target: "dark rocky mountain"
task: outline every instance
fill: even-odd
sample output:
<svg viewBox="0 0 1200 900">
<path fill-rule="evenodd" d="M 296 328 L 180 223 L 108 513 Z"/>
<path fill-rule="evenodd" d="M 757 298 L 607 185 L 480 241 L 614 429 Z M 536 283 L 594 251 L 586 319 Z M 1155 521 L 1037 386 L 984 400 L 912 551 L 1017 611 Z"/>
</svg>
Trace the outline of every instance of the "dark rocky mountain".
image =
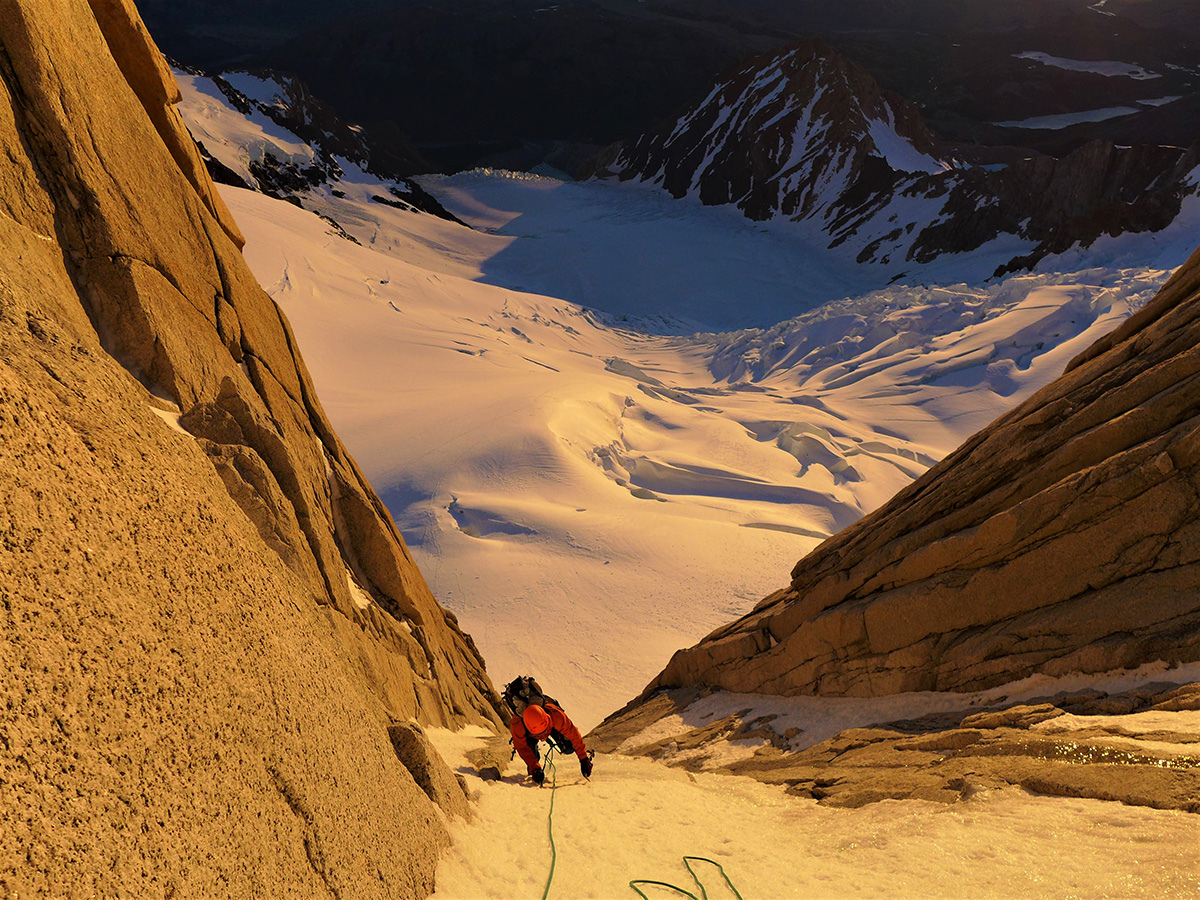
<svg viewBox="0 0 1200 900">
<path fill-rule="evenodd" d="M 340 21 L 265 52 L 261 58 L 273 67 L 297 72 L 342 111 L 372 128 L 389 121 L 411 134 L 421 150 L 450 169 L 491 160 L 494 155 L 559 139 L 579 146 L 574 161 L 667 115 L 679 101 L 704 89 L 714 73 L 757 51 L 761 45 L 729 32 L 713 33 L 699 24 L 664 23 L 654 18 L 619 14 L 585 2 L 549 5 L 533 0 L 462 0 L 453 4 L 401 3 L 384 15 Z"/>
<path fill-rule="evenodd" d="M 294 16 L 272 3 L 224 4 L 215 25 L 213 13 L 222 0 L 185 0 L 180 4 L 149 1 L 144 14 L 167 51 L 182 61 L 214 71 L 230 67 L 266 67 L 297 74 L 342 112 L 380 136 L 410 134 L 425 155 L 448 170 L 486 163 L 530 167 L 547 160 L 568 171 L 604 145 L 648 127 L 689 96 L 704 89 L 716 73 L 780 41 L 709 25 L 613 10 L 578 0 L 549 5 L 533 0 L 459 0 L 452 4 L 353 0 L 336 8 L 302 3 Z"/>
<path fill-rule="evenodd" d="M 649 0 L 644 6 L 662 15 L 738 22 L 761 33 L 822 36 L 831 46 L 863 65 L 882 85 L 916 103 L 933 129 L 951 141 L 1015 144 L 1045 152 L 1066 153 L 1093 138 L 1104 137 L 1128 144 L 1103 129 L 1066 144 L 1053 140 L 1057 136 L 1020 129 L 995 130 L 991 123 L 1119 106 L 1150 111 L 1156 107 L 1139 104 L 1177 95 L 1195 95 L 1200 88 L 1196 60 L 1200 55 L 1200 17 L 1186 0 L 1149 0 L 1100 4 L 1090 0 L 1015 0 L 1003 3 L 966 3 L 953 0 L 856 0 L 832 5 L 819 0 L 728 2 L 721 0 Z M 1031 52 L 1082 62 L 1122 62 L 1145 68 L 1145 73 L 1133 78 L 1046 64 L 1024 57 Z M 1186 145 L 1200 137 L 1193 123 L 1181 114 L 1173 119 L 1174 142 Z M 625 0 L 609 0 L 610 5 L 621 6 Z"/>
<path fill-rule="evenodd" d="M 1030 147 L 1059 156 L 1096 137 L 1119 140 L 1102 125 L 1077 138 L 1027 129 L 994 129 L 992 123 L 1120 106 L 1157 115 L 1156 133 L 1171 134 L 1170 142 L 1187 146 L 1200 136 L 1195 119 L 1144 104 L 1200 92 L 1197 64 L 1200 30 L 1193 8 L 1178 0 L 1098 4 L 1090 0 L 1015 0 L 1003 3 L 966 3 L 955 0 L 800 0 L 566 0 L 557 4 L 468 0 L 436 5 L 412 0 L 349 0 L 344 4 L 231 3 L 226 0 L 145 0 L 145 14 L 169 53 L 205 68 L 268 66 L 297 74 L 346 115 L 369 125 L 407 132 L 426 156 L 449 168 L 496 161 L 528 167 L 555 151 L 560 168 L 580 159 L 589 143 L 605 144 L 646 131 L 748 57 L 815 34 L 860 63 L 883 85 L 915 102 L 935 130 L 949 140 Z M 1149 78 L 1110 76 L 1018 58 L 1031 51 L 1081 61 L 1116 61 L 1144 67 Z"/>
<path fill-rule="evenodd" d="M 319 28 L 331 20 L 379 11 L 390 5 L 388 0 L 346 0 L 334 6 L 323 0 L 141 0 L 138 6 L 152 33 L 168 55 L 194 65 L 213 70 L 238 65 L 247 65 L 258 52 Z"/>
<path fill-rule="evenodd" d="M 914 268 L 947 253 L 969 253 L 1006 234 L 1027 249 L 1000 263 L 997 273 L 1031 266 L 1049 253 L 1064 251 L 1076 243 L 1090 244 L 1102 234 L 1161 230 L 1180 213 L 1182 197 L 1197 191 L 1194 173 L 1200 162 L 1200 148 L 1120 147 L 1096 140 L 1059 159 L 1034 154 L 998 170 L 964 163 L 929 131 L 915 106 L 881 89 L 866 71 L 819 40 L 810 40 L 750 61 L 671 122 L 597 158 L 585 173 L 657 183 L 677 197 L 692 195 L 709 205 L 734 204 L 753 220 L 765 220 L 780 216 L 813 226 L 832 249 L 844 248 L 859 262 L 883 265 L 882 280 L 913 277 Z"/>
<path fill-rule="evenodd" d="M 763 220 L 779 214 L 795 219 L 843 220 L 872 195 L 891 195 L 900 184 L 951 170 L 953 164 L 914 106 L 898 96 L 885 93 L 863 69 L 819 40 L 809 40 L 780 52 L 750 60 L 696 104 L 659 129 L 612 150 L 612 163 L 597 172 L 655 182 L 679 198 L 693 193 L 708 205 L 735 203 L 750 219 Z"/>
</svg>

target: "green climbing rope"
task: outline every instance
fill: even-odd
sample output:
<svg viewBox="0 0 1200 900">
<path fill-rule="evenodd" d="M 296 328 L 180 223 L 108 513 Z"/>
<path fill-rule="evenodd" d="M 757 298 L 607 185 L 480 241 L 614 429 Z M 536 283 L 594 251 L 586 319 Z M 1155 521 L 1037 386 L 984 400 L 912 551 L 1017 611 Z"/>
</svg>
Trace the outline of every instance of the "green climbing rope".
<svg viewBox="0 0 1200 900">
<path fill-rule="evenodd" d="M 551 863 L 548 877 L 541 900 L 545 900 L 548 896 L 555 872 L 556 858 L 556 849 L 553 832 L 553 821 L 554 803 L 556 791 L 556 767 L 554 761 L 554 750 L 552 745 L 546 755 L 546 767 L 550 772 L 552 781 L 551 786 L 551 800 L 548 818 L 548 829 L 552 855 Z"/>
<path fill-rule="evenodd" d="M 651 900 L 637 885 L 652 885 L 669 889 L 694 900 L 708 900 L 708 895 L 703 883 L 692 867 L 691 861 L 706 862 L 716 867 L 729 889 L 738 900 L 744 900 L 720 864 L 710 859 L 692 856 L 683 857 L 684 864 L 700 892 L 700 897 L 684 889 L 672 884 L 664 882 L 644 879 L 636 879 L 629 882 L 629 886 L 644 900 Z"/>
<path fill-rule="evenodd" d="M 738 900 L 744 900 L 720 864 L 708 858 L 692 856 L 684 856 L 683 862 L 700 892 L 700 897 L 684 889 L 669 883 L 645 879 L 636 879 L 629 882 L 629 886 L 644 900 L 651 900 L 637 885 L 650 885 L 662 887 L 676 892 L 693 900 L 708 900 L 707 892 L 703 883 L 692 867 L 691 861 L 704 862 L 716 867 L 729 889 Z M 553 831 L 553 819 L 556 790 L 556 766 L 554 760 L 555 752 L 552 745 L 547 753 L 545 767 L 551 774 L 551 799 L 548 817 L 548 832 L 552 853 L 550 869 L 541 900 L 547 900 L 554 877 L 557 858 L 557 854 Z"/>
</svg>

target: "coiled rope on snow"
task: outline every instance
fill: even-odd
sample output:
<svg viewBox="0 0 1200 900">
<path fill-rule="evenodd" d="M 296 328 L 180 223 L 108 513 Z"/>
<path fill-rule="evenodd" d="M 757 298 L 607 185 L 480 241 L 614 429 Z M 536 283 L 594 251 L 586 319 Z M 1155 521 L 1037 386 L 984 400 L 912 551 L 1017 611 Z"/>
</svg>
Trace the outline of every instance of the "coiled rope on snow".
<svg viewBox="0 0 1200 900">
<path fill-rule="evenodd" d="M 691 865 L 691 861 L 706 862 L 716 867 L 729 889 L 738 900 L 743 900 L 742 896 L 738 891 L 720 864 L 708 858 L 693 856 L 683 856 L 684 864 L 700 892 L 700 897 L 684 889 L 669 883 L 645 879 L 636 879 L 629 882 L 629 886 L 644 900 L 651 900 L 637 885 L 651 885 L 669 889 L 694 900 L 708 900 L 708 895 L 703 883 Z"/>
</svg>

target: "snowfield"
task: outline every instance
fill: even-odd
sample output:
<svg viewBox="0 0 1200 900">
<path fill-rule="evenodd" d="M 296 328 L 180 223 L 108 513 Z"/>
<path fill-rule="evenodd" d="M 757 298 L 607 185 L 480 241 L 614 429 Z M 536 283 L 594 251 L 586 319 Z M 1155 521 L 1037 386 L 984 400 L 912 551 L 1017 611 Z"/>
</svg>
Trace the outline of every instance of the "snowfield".
<svg viewBox="0 0 1200 900">
<path fill-rule="evenodd" d="M 558 854 L 549 897 L 638 900 L 628 881 L 646 879 L 668 882 L 701 896 L 683 865 L 683 856 L 702 856 L 720 863 L 743 898 L 796 898 L 800 900 L 926 900 L 945 897 L 978 900 L 1109 898 L 1157 900 L 1195 896 L 1200 887 L 1195 816 L 1079 799 L 1041 797 L 1018 790 L 982 793 L 966 803 L 950 806 L 924 801 L 885 801 L 857 810 L 830 809 L 749 779 L 687 773 L 644 759 L 605 757 L 588 783 L 569 759 L 561 762 L 553 828 Z M 454 825 L 454 844 L 439 867 L 433 900 L 541 898 L 549 874 L 551 854 L 547 832 L 551 792 L 512 782 L 484 783 L 468 775 L 469 786 L 480 793 L 476 820 Z M 698 863 L 710 900 L 733 900 L 715 869 Z M 664 889 L 646 888 L 648 897 L 680 897 Z"/>
<path fill-rule="evenodd" d="M 1154 73 L 1134 64 L 1112 61 L 1084 61 L 1052 56 L 1039 51 L 1028 51 L 1014 54 L 1014 58 L 1031 60 L 1047 66 L 1072 71 L 1097 74 L 1107 77 L 1126 77 L 1135 80 L 1150 80 L 1162 77 L 1160 73 Z"/>
<path fill-rule="evenodd" d="M 456 613 L 480 646 L 496 682 L 530 672 L 558 692 L 585 731 L 640 690 L 672 655 L 784 585 L 793 564 L 820 541 L 878 506 L 980 428 L 1059 374 L 1069 359 L 1149 299 L 1168 272 L 1161 269 L 1107 268 L 1018 276 L 984 287 L 891 288 L 826 305 L 766 329 L 686 336 L 637 333 L 564 299 L 483 283 L 494 259 L 538 237 L 514 238 L 366 202 L 344 181 L 322 209 L 363 242 L 356 246 L 312 213 L 240 189 L 221 189 L 248 238 L 246 259 L 292 322 L 326 410 L 394 516 L 435 595 Z M 665 317 L 688 318 L 693 290 L 736 299 L 763 265 L 720 231 L 746 222 L 687 203 L 665 207 L 653 192 L 616 188 L 590 264 L 580 262 L 583 250 L 546 257 L 540 279 L 585 278 L 615 294 L 655 259 L 684 249 L 651 242 L 653 216 L 666 213 L 663 235 L 704 247 L 705 268 L 674 271 L 675 285 L 659 294 Z M 480 189 L 473 207 L 456 195 L 451 211 L 489 228 L 527 215 L 549 231 L 571 211 L 547 179 L 496 177 L 495 193 Z M 777 242 L 774 267 L 802 282 L 806 257 Z M 642 226 L 622 242 L 612 237 L 623 219 Z M 464 192 L 485 178 L 476 173 L 461 177 Z M 585 244 L 589 229 L 576 225 L 575 239 Z"/>
<path fill-rule="evenodd" d="M 992 123 L 997 127 L 1016 128 L 1035 130 L 1058 130 L 1085 123 L 1099 122 L 1136 113 L 1140 111 L 1137 107 L 1122 106 L 1088 110 L 1070 113 L 1045 115 L 1021 120 L 1015 120 Z"/>
<path fill-rule="evenodd" d="M 592 780 L 581 778 L 574 758 L 556 758 L 553 833 L 557 854 L 549 897 L 636 899 L 629 880 L 648 879 L 670 883 L 700 896 L 683 863 L 683 856 L 700 856 L 720 864 L 743 898 L 877 898 L 891 900 L 939 898 L 1143 898 L 1192 897 L 1200 890 L 1200 845 L 1195 814 L 1126 806 L 1111 802 L 1035 795 L 1020 789 L 979 790 L 954 806 L 918 800 L 877 802 L 859 809 L 830 809 L 751 779 L 673 769 L 651 760 L 614 754 L 597 756 Z M 463 754 L 491 737 L 478 729 L 457 734 L 435 729 L 430 737 L 479 798 L 475 820 L 454 826 L 454 844 L 438 868 L 434 900 L 540 897 L 550 876 L 550 788 L 535 789 L 517 765 L 499 782 L 481 781 Z M 776 713 L 807 728 L 806 745 L 831 736 L 840 730 L 993 700 L 1002 694 L 1014 700 L 1086 685 L 1116 691 L 1165 676 L 1160 666 L 1133 672 L 1062 681 L 1042 677 L 977 695 L 917 694 L 867 700 L 763 697 L 717 693 L 701 702 L 715 718 L 745 707 Z M 1042 731 L 1096 727 L 1100 719 L 1115 718 L 1134 735 L 1196 726 L 1196 712 L 1148 713 L 1117 717 L 1059 717 L 1035 727 Z M 732 898 L 715 866 L 695 864 L 710 899 Z M 1152 739 L 1129 737 L 1131 749 L 1194 753 L 1196 745 L 1156 745 Z M 672 720 L 664 720 L 637 742 L 669 735 Z M 1171 672 L 1172 679 L 1200 678 L 1200 666 Z M 730 753 L 752 754 L 751 741 L 731 742 Z M 679 897 L 678 892 L 646 887 L 647 897 Z"/>
</svg>

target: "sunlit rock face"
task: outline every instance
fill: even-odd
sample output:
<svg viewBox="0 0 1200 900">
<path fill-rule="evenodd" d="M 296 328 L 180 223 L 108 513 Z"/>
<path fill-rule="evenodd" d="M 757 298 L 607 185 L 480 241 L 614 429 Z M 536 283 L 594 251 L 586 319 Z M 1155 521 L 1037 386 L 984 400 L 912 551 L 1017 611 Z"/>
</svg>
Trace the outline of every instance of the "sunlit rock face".
<svg viewBox="0 0 1200 900">
<path fill-rule="evenodd" d="M 284 895 L 423 896 L 431 890 L 437 852 L 447 842 L 443 816 L 398 758 L 387 733 L 396 719 L 446 726 L 499 723 L 496 698 L 473 645 L 430 594 L 382 505 L 327 423 L 284 317 L 252 278 L 239 253 L 240 238 L 173 106 L 178 90 L 129 0 L 14 0 L 0 9 L 0 489 L 0 695 L 8 712 L 0 722 L 0 890 L 20 895 L 241 896 Z"/>
<path fill-rule="evenodd" d="M 642 696 L 666 686 L 705 685 L 741 692 L 867 696 L 922 690 L 969 690 L 1001 684 L 1035 673 L 1100 672 L 1154 661 L 1185 662 L 1200 659 L 1200 348 L 1200 252 L 1182 267 L 1154 300 L 1115 332 L 1076 358 L 1062 377 L 987 428 L 876 512 L 825 542 L 796 566 L 789 586 L 764 600 L 754 611 L 677 654 Z"/>
<path fill-rule="evenodd" d="M 1115 801 L 1130 805 L 1200 813 L 1200 768 L 1191 749 L 1200 738 L 1193 713 L 1200 708 L 1200 684 L 1190 681 L 1198 671 L 1194 665 L 1132 676 L 1141 682 L 1131 686 L 1098 679 L 1093 687 L 1071 689 L 1065 681 L 1040 680 L 1041 696 L 1029 681 L 1012 698 L 1001 688 L 989 693 L 922 694 L 877 699 L 871 712 L 860 702 L 856 724 L 831 729 L 827 718 L 838 703 L 844 716 L 853 700 L 767 698 L 763 695 L 732 695 L 693 687 L 664 692 L 614 715 L 587 737 L 598 752 L 651 757 L 671 767 L 745 776 L 782 787 L 790 794 L 838 807 L 859 807 L 885 800 L 915 799 L 954 804 L 1015 785 L 1040 795 Z M 763 702 L 773 705 L 777 712 L 764 714 Z"/>
</svg>

